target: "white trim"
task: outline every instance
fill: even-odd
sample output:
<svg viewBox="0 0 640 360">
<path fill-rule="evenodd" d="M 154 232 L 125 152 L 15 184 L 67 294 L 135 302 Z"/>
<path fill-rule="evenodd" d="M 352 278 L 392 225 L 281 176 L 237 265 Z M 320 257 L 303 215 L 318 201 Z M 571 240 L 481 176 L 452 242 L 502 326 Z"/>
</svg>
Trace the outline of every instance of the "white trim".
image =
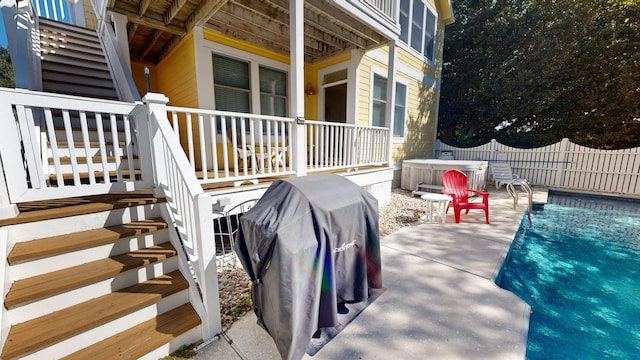
<svg viewBox="0 0 640 360">
<path fill-rule="evenodd" d="M 347 106 L 347 119 L 353 119 L 353 124 L 357 124 L 359 119 L 359 88 L 361 59 L 361 52 L 357 49 L 353 49 L 351 52 L 351 56 L 348 74 L 348 93 L 347 104 L 353 104 L 353 106 Z"/>
<path fill-rule="evenodd" d="M 437 36 L 439 20 L 439 14 L 437 10 L 431 6 L 431 4 L 426 0 L 410 0 L 409 17 L 409 25 L 410 31 L 407 40 L 407 44 L 402 40 L 399 34 L 397 45 L 401 48 L 406 50 L 412 53 L 413 55 L 422 59 L 430 65 L 433 66 L 435 65 L 436 54 Z M 411 39 L 411 28 L 413 17 L 413 5 L 414 1 L 421 1 L 425 5 L 425 9 L 427 9 L 433 13 L 435 17 L 434 24 L 434 47 L 433 60 L 431 60 L 419 51 L 415 49 L 410 45 Z M 426 23 L 427 14 L 426 10 L 423 14 L 421 45 L 421 48 L 424 49 L 424 35 Z"/>
<path fill-rule="evenodd" d="M 408 105 L 409 91 L 410 87 L 408 82 L 403 79 L 399 77 L 396 77 L 395 85 L 399 83 L 405 86 L 406 90 L 404 102 L 404 107 L 405 111 L 404 116 L 404 136 L 400 137 L 393 136 L 393 128 L 390 129 L 390 134 L 393 144 L 400 143 L 406 143 L 407 125 Z M 394 117 L 395 115 L 395 98 L 393 102 L 394 108 Z M 395 124 L 395 117 L 393 120 Z"/>
<path fill-rule="evenodd" d="M 370 95 L 368 100 L 369 110 L 368 122 L 368 126 L 372 126 L 372 118 L 373 102 L 374 96 L 373 98 L 374 88 L 374 75 L 378 75 L 384 78 L 388 83 L 388 72 L 383 70 L 373 65 L 370 68 L 370 82 L 369 93 Z M 387 105 L 389 104 L 389 100 L 387 95 Z"/>
<path fill-rule="evenodd" d="M 198 97 L 198 107 L 201 109 L 207 109 L 211 110 L 215 109 L 215 98 L 213 84 L 213 76 L 212 55 L 211 51 L 205 44 L 209 41 L 204 40 L 203 29 L 202 27 L 195 27 L 193 35 L 194 41 L 195 63 L 197 80 L 196 85 Z"/>
<path fill-rule="evenodd" d="M 396 71 L 403 74 L 408 77 L 418 81 L 429 87 L 439 90 L 439 81 L 427 76 L 423 73 L 413 68 L 402 62 L 398 61 L 396 65 Z M 380 50 L 376 49 L 368 52 L 365 54 L 370 58 L 381 63 L 387 65 L 388 61 L 388 57 L 385 53 Z M 401 42 L 397 45 L 400 46 Z"/>
<path fill-rule="evenodd" d="M 353 85 L 353 81 L 349 81 L 356 76 L 354 76 L 350 61 L 344 61 L 318 70 L 317 74 L 318 84 L 318 120 L 322 121 L 326 121 L 324 106 L 325 100 L 325 88 L 342 84 L 347 84 L 347 97 L 346 101 L 347 105 L 346 123 L 351 124 L 355 124 L 355 118 L 351 117 L 350 108 L 349 104 L 356 104 L 352 95 Z M 347 70 L 347 79 L 325 84 L 323 82 L 323 76 L 336 72 L 342 70 Z"/>
<path fill-rule="evenodd" d="M 285 73 L 288 79 L 291 76 L 289 64 L 281 62 L 218 43 L 205 39 L 200 27 L 200 33 L 194 33 L 196 52 L 196 72 L 198 80 L 198 95 L 203 94 L 199 98 L 199 107 L 205 109 L 215 109 L 215 102 L 213 68 L 212 59 L 213 54 L 225 56 L 238 60 L 248 62 L 249 66 L 251 105 L 251 112 L 255 114 L 260 114 L 259 98 L 260 100 L 259 75 L 259 67 L 262 66 L 271 68 Z M 293 103 L 291 85 L 287 84 L 287 100 L 288 104 Z M 287 110 L 289 112 L 289 104 Z"/>
</svg>

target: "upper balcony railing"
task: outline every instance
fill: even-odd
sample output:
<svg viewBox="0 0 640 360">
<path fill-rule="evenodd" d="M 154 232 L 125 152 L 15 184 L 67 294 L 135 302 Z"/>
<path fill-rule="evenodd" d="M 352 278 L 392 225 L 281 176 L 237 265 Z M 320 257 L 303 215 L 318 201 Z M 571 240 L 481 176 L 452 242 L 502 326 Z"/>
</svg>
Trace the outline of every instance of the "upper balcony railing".
<svg viewBox="0 0 640 360">
<path fill-rule="evenodd" d="M 398 1 L 394 0 L 360 0 L 368 4 L 382 13 L 389 18 L 395 21 L 396 19 L 397 9 L 398 5 Z"/>
</svg>

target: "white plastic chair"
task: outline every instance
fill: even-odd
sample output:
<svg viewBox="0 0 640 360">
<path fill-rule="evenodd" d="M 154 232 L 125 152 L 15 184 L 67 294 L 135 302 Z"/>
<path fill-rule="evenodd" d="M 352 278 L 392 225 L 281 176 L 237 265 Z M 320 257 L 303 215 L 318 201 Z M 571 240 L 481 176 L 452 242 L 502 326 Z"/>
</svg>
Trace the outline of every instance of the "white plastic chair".
<svg viewBox="0 0 640 360">
<path fill-rule="evenodd" d="M 521 190 L 531 195 L 531 189 L 527 180 L 519 177 L 519 175 L 513 173 L 509 164 L 505 161 L 493 161 L 490 165 L 492 176 L 495 182 L 496 189 L 500 189 L 502 185 L 505 185 L 507 191 L 512 197 L 514 201 L 513 206 L 515 209 L 518 203 L 518 198 L 515 186 L 519 186 Z"/>
<path fill-rule="evenodd" d="M 519 185 L 523 182 L 527 182 L 527 180 L 520 178 L 518 174 L 514 174 L 509 164 L 505 161 L 497 161 L 495 162 L 491 162 L 491 165 L 490 165 L 492 176 L 495 182 L 496 189 L 501 189 L 502 185 L 506 185 L 512 183 L 515 185 Z"/>
</svg>

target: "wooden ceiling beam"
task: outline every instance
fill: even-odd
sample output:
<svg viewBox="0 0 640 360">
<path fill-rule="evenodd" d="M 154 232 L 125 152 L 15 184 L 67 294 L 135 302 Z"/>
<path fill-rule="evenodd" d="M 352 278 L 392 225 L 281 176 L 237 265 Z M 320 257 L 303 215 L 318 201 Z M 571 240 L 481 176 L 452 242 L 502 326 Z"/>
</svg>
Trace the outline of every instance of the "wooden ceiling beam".
<svg viewBox="0 0 640 360">
<path fill-rule="evenodd" d="M 168 25 L 175 17 L 180 11 L 185 4 L 186 4 L 187 0 L 174 0 L 170 6 L 166 11 L 163 16 L 163 18 L 165 25 Z"/>
<path fill-rule="evenodd" d="M 158 40 L 162 34 L 162 31 L 156 30 L 155 29 L 144 44 L 140 52 L 139 60 L 144 60 Z"/>
<path fill-rule="evenodd" d="M 141 2 L 140 0 L 138 14 L 142 18 L 145 14 L 148 8 L 151 3 L 151 0 L 142 0 Z"/>
<path fill-rule="evenodd" d="M 189 16 L 185 22 L 185 28 L 187 32 L 192 30 L 194 27 L 203 25 L 223 6 L 227 3 L 227 0 L 203 0 L 198 6 L 194 12 Z"/>
<path fill-rule="evenodd" d="M 131 44 L 131 43 L 139 25 L 139 24 L 131 22 L 130 21 L 127 25 L 127 29 L 128 43 Z"/>
<path fill-rule="evenodd" d="M 116 8 L 110 10 L 127 16 L 129 22 L 131 22 L 158 30 L 164 31 L 170 33 L 174 35 L 183 36 L 187 33 L 185 29 L 181 27 L 174 25 L 165 25 L 163 21 L 159 21 L 148 17 L 139 17 L 137 13 L 131 12 L 122 8 Z"/>
<path fill-rule="evenodd" d="M 317 1 L 305 0 L 305 12 L 304 10 L 305 23 L 312 26 L 317 29 L 331 34 L 342 41 L 364 48 L 368 46 L 368 41 L 378 41 L 368 36 L 362 36 L 362 34 L 375 32 L 348 15 L 339 12 L 325 1 Z M 287 19 L 288 17 L 288 0 L 268 0 L 272 5 L 283 9 L 287 9 Z M 325 9 L 335 9 L 335 11 L 328 11 Z"/>
<path fill-rule="evenodd" d="M 205 25 L 209 28 L 213 30 L 237 39 L 243 40 L 262 47 L 281 53 L 288 54 L 289 48 L 288 39 L 265 31 L 261 32 L 250 31 L 236 26 L 232 26 L 227 22 L 216 19 L 212 19 Z"/>
<path fill-rule="evenodd" d="M 331 19 L 331 23 L 338 24 L 340 28 L 349 29 L 351 30 L 349 31 L 359 38 L 363 38 L 376 43 L 380 42 L 383 36 L 375 31 L 376 30 L 360 22 L 345 12 L 336 10 L 329 12 L 326 10 L 333 7 L 328 6 L 326 1 L 322 0 L 305 0 L 305 9 L 311 10 L 306 12 L 305 13 L 305 19 L 310 11 L 317 15 L 325 19 Z"/>
<path fill-rule="evenodd" d="M 253 0 L 232 0 L 229 4 L 233 3 L 235 6 L 239 6 L 249 11 L 257 12 L 267 17 L 271 21 L 275 22 L 284 26 L 288 36 L 289 26 L 289 21 L 288 10 L 284 10 L 277 4 L 271 3 L 267 3 L 263 1 Z M 305 22 L 304 27 L 305 35 L 317 41 L 326 42 L 331 46 L 340 49 L 345 48 L 346 44 L 346 39 L 339 39 L 339 37 L 329 33 L 320 31 L 307 22 Z"/>
<path fill-rule="evenodd" d="M 233 0 L 229 2 L 255 12 L 260 13 L 269 18 L 283 25 L 289 26 L 289 20 L 288 9 L 283 9 L 278 6 L 274 6 L 275 4 L 263 1 L 257 0 Z"/>
</svg>

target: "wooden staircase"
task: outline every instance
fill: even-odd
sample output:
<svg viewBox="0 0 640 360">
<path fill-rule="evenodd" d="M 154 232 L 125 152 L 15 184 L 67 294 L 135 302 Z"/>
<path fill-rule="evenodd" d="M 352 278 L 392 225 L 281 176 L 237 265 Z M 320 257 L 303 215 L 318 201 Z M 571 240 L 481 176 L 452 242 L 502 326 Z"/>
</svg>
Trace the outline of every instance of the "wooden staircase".
<svg viewBox="0 0 640 360">
<path fill-rule="evenodd" d="M 107 64 L 104 53 L 96 32 L 85 28 L 40 17 L 39 21 L 43 91 L 49 92 L 100 98 L 114 100 L 118 100 L 118 95 Z"/>
<path fill-rule="evenodd" d="M 179 269 L 179 260 L 171 239 L 173 229 L 163 218 L 164 199 L 154 198 L 149 190 L 44 201 L 19 204 L 20 214 L 15 218 L 0 220 L 0 237 L 6 233 L 7 253 L 4 274 L 5 293 L 2 320 L 3 345 L 1 359 L 88 359 L 159 359 L 183 345 L 201 341 L 200 319 L 189 300 L 189 283 Z"/>
</svg>

